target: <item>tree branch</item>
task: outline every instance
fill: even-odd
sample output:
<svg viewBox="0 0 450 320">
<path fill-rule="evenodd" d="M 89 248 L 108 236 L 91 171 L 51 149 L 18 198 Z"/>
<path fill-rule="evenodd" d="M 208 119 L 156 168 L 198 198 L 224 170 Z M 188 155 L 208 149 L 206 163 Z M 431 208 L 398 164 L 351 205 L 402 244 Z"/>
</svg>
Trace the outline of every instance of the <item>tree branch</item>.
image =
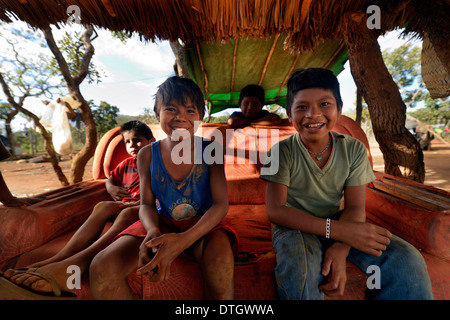
<svg viewBox="0 0 450 320">
<path fill-rule="evenodd" d="M 60 68 L 62 74 L 66 83 L 69 88 L 73 88 L 75 83 L 71 75 L 70 70 L 66 61 L 64 57 L 58 47 L 55 41 L 51 30 L 49 26 L 48 28 L 47 28 L 43 30 L 44 36 L 50 49 L 55 57 L 56 60 Z"/>
<path fill-rule="evenodd" d="M 82 40 L 85 46 L 86 50 L 82 58 L 81 65 L 80 63 L 80 68 L 77 74 L 74 78 L 74 82 L 78 85 L 81 84 L 88 74 L 89 70 L 89 67 L 90 63 L 96 49 L 92 46 L 91 41 L 95 39 L 97 37 L 97 33 L 91 40 L 91 37 L 94 32 L 94 31 L 93 27 L 89 25 L 84 33 L 82 37 Z"/>
</svg>

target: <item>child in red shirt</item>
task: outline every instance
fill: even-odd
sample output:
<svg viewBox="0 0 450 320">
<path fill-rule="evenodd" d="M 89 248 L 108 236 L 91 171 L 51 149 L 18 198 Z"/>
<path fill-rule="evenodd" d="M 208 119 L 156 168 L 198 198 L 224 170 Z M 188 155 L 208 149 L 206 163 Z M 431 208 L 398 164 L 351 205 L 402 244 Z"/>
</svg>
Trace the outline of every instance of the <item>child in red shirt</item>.
<svg viewBox="0 0 450 320">
<path fill-rule="evenodd" d="M 140 191 L 139 182 L 139 176 L 137 168 L 137 157 L 139 150 L 155 140 L 149 126 L 139 121 L 131 121 L 124 124 L 121 128 L 121 133 L 128 153 L 130 157 L 121 162 L 112 172 L 106 183 L 106 189 L 113 199 L 112 201 L 103 201 L 97 204 L 88 218 L 72 237 L 62 250 L 49 259 L 39 262 L 25 269 L 17 270 L 7 270 L 4 275 L 12 283 L 36 292 L 54 292 L 50 283 L 47 279 L 51 279 L 56 282 L 63 292 L 70 291 L 67 287 L 67 267 L 74 264 L 80 268 L 81 273 L 88 267 L 93 257 L 112 242 L 115 236 L 139 218 Z M 104 235 L 100 236 L 106 222 L 114 219 L 113 225 Z M 28 296 L 21 297 L 16 298 L 27 298 Z"/>
</svg>

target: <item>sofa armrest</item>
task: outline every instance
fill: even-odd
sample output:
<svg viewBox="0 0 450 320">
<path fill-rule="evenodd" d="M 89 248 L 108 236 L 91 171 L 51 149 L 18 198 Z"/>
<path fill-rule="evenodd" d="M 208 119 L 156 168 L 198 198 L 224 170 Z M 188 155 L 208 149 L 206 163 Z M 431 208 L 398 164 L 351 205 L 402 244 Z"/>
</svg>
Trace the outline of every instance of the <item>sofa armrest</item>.
<svg viewBox="0 0 450 320">
<path fill-rule="evenodd" d="M 388 229 L 409 242 L 418 248 L 426 252 L 434 255 L 446 260 L 450 260 L 450 200 L 449 193 L 443 190 L 379 172 L 375 172 L 377 179 L 368 186 L 366 197 L 366 205 L 367 217 L 374 222 Z"/>
<path fill-rule="evenodd" d="M 79 227 L 86 219 L 90 214 L 93 208 L 99 201 L 110 200 L 110 196 L 106 192 L 104 180 L 91 180 L 82 182 L 39 195 L 46 199 L 28 207 L 15 208 L 0 206 L 0 268 L 10 259 L 25 252 L 32 250 L 70 230 Z"/>
</svg>

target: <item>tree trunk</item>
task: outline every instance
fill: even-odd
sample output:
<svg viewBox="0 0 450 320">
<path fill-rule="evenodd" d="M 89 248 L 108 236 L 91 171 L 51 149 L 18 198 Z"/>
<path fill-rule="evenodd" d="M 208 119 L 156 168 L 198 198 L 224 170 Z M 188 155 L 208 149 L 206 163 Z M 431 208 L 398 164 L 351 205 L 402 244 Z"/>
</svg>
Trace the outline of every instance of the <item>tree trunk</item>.
<svg viewBox="0 0 450 320">
<path fill-rule="evenodd" d="M 90 62 L 94 53 L 94 48 L 90 42 L 95 38 L 91 38 L 94 32 L 92 26 L 86 26 L 86 30 L 83 35 L 82 39 L 86 49 L 81 62 L 80 67 L 76 75 L 72 76 L 70 72 L 66 61 L 56 44 L 50 27 L 43 30 L 45 38 L 50 49 L 54 55 L 57 61 L 69 91 L 69 93 L 75 95 L 82 104 L 79 108 L 81 114 L 82 120 L 85 124 L 86 128 L 85 132 L 86 136 L 86 142 L 82 149 L 73 157 L 70 173 L 70 184 L 82 181 L 84 173 L 85 167 L 90 158 L 94 156 L 97 143 L 97 131 L 91 110 L 81 93 L 79 87 L 82 82 L 88 74 L 88 70 Z"/>
<path fill-rule="evenodd" d="M 362 116 L 362 97 L 360 89 L 357 89 L 356 109 L 356 117 L 355 121 L 357 122 L 359 126 L 361 126 Z"/>
<path fill-rule="evenodd" d="M 82 104 L 79 108 L 81 114 L 82 120 L 85 124 L 85 129 L 86 141 L 83 147 L 77 154 L 73 156 L 71 169 L 70 172 L 70 183 L 76 183 L 82 181 L 83 179 L 85 167 L 88 161 L 94 156 L 97 143 L 97 131 L 91 110 L 89 106 L 77 88 L 76 91 L 70 91 L 70 93 L 75 95 Z"/>
<path fill-rule="evenodd" d="M 10 105 L 20 112 L 21 112 L 29 117 L 34 121 L 36 126 L 40 129 L 45 142 L 45 147 L 50 157 L 53 168 L 59 180 L 63 186 L 70 185 L 60 166 L 59 165 L 59 161 L 56 152 L 53 147 L 52 140 L 49 134 L 46 129 L 42 126 L 38 117 L 34 114 L 23 107 L 24 100 L 26 99 L 27 95 L 21 96 L 19 103 L 16 102 L 11 94 L 7 84 L 4 79 L 0 73 L 0 83 Z"/>
<path fill-rule="evenodd" d="M 184 46 L 177 41 L 170 41 L 170 45 L 174 54 L 176 58 L 176 60 L 174 66 L 174 70 L 176 75 L 180 77 L 189 78 L 190 78 L 188 71 L 187 60 L 186 62 L 185 51 Z"/>
<path fill-rule="evenodd" d="M 16 156 L 15 147 L 15 141 L 13 133 L 11 127 L 11 122 L 16 115 L 17 115 L 19 111 L 16 109 L 13 110 L 13 111 L 8 114 L 7 114 L 5 122 L 5 127 L 7 138 L 9 142 L 11 149 L 11 154 L 13 157 Z"/>
<path fill-rule="evenodd" d="M 425 170 L 422 151 L 416 139 L 405 127 L 406 113 L 406 108 L 398 89 L 387 69 L 382 58 L 380 48 L 377 41 L 378 33 L 374 30 L 369 29 L 366 24 L 366 15 L 349 15 L 344 18 L 343 34 L 348 50 L 352 75 L 368 106 L 374 134 L 383 154 L 385 165 L 385 172 L 392 175 L 403 177 L 423 183 L 425 176 Z"/>
</svg>

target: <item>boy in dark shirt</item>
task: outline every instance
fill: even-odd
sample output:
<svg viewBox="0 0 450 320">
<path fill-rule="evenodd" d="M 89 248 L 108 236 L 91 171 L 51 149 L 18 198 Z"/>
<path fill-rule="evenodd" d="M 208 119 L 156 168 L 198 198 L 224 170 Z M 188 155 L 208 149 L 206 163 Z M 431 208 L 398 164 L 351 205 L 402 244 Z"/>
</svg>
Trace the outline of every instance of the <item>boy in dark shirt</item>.
<svg viewBox="0 0 450 320">
<path fill-rule="evenodd" d="M 265 95 L 264 90 L 260 85 L 248 85 L 241 90 L 239 100 L 239 105 L 241 112 L 235 111 L 237 112 L 232 113 L 227 122 L 230 127 L 236 128 L 243 127 L 254 124 L 263 125 L 275 125 L 280 123 L 281 119 L 278 115 L 262 109 L 264 102 Z"/>
</svg>

